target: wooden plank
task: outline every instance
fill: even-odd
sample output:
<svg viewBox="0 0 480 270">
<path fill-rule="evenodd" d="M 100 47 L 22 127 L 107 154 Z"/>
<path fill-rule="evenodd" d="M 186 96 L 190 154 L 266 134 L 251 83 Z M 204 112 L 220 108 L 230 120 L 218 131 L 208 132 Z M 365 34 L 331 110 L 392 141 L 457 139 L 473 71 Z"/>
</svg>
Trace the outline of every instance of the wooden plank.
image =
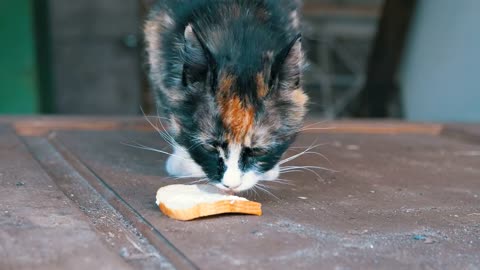
<svg viewBox="0 0 480 270">
<path fill-rule="evenodd" d="M 46 136 L 50 131 L 67 130 L 126 130 L 149 131 L 154 131 L 154 127 L 143 118 L 127 117 L 123 118 L 117 117 L 109 117 L 85 118 L 79 117 L 75 118 L 55 117 L 47 117 L 45 118 L 11 118 L 10 121 L 19 135 L 24 136 Z M 424 134 L 437 135 L 441 133 L 443 128 L 442 124 L 416 123 L 408 123 L 397 121 L 369 121 L 365 120 L 361 121 L 350 121 L 346 120 L 340 121 L 319 121 L 314 118 L 310 118 L 305 122 L 304 132 L 311 133 L 355 133 L 378 134 Z M 151 121 L 158 126 L 161 126 L 153 115 Z"/>
<path fill-rule="evenodd" d="M 56 119 L 54 120 L 46 120 L 40 121 L 36 120 L 16 121 L 13 125 L 17 133 L 22 136 L 43 136 L 54 130 L 114 130 L 119 128 L 120 124 L 121 123 L 113 121 L 105 120 L 106 121 L 98 120 L 93 120 L 77 121 Z"/>
<path fill-rule="evenodd" d="M 113 253 L 101 242 L 85 217 L 72 202 L 72 201 L 59 190 L 56 185 L 33 159 L 23 144 L 14 134 L 12 130 L 4 126 L 0 126 L 0 269 L 4 270 L 15 269 L 131 269 L 118 254 Z"/>
<path fill-rule="evenodd" d="M 439 124 L 419 123 L 409 123 L 398 121 L 369 121 L 365 120 L 361 121 L 351 121 L 347 120 L 327 122 L 316 122 L 312 119 L 311 119 L 305 123 L 302 133 L 338 133 L 361 134 L 384 134 L 388 135 L 399 134 L 414 134 L 439 135 L 443 129 L 443 125 Z"/>
<path fill-rule="evenodd" d="M 154 132 L 118 131 L 74 131 L 57 133 L 51 140 L 81 162 L 118 196 L 197 265 L 204 269 L 240 268 L 245 269 L 278 269 L 288 265 L 296 269 L 315 269 L 320 265 L 325 268 L 433 268 L 461 269 L 480 265 L 478 230 L 480 207 L 480 174 L 478 157 L 454 154 L 469 151 L 480 151 L 480 147 L 445 137 L 425 134 L 353 134 L 343 133 L 329 134 L 307 133 L 300 136 L 295 146 L 305 147 L 315 142 L 327 144 L 317 149 L 330 160 L 314 155 L 301 157 L 288 164 L 295 166 L 323 166 L 339 172 L 318 171 L 319 178 L 308 172 L 281 175 L 291 180 L 290 185 L 268 183 L 274 196 L 267 194 L 245 194 L 263 204 L 264 215 L 260 217 L 233 215 L 187 222 L 179 222 L 167 218 L 160 213 L 154 202 L 154 196 L 158 187 L 169 184 L 190 182 L 175 180 L 167 177 L 163 168 L 165 158 L 158 153 L 141 151 L 120 144 L 132 140 L 160 149 L 167 147 Z M 142 227 L 142 233 L 147 233 L 148 227 Z M 293 149 L 286 155 L 292 155 L 297 152 Z"/>
<path fill-rule="evenodd" d="M 144 118 L 123 116 L 124 117 L 98 117 L 92 118 L 77 116 L 71 116 L 67 117 L 61 116 L 45 116 L 43 117 L 6 117 L 0 118 L 0 123 L 10 123 L 18 134 L 22 136 L 44 136 L 53 131 L 64 130 L 124 130 L 122 129 L 145 131 L 154 129 Z"/>
<path fill-rule="evenodd" d="M 117 210 L 139 231 L 157 248 L 160 253 L 168 259 L 175 268 L 180 269 L 198 269 L 191 261 L 166 239 L 146 220 L 122 198 L 108 184 L 98 177 L 96 171 L 92 171 L 89 167 L 82 163 L 73 155 L 57 140 L 56 135 L 49 137 L 53 144 L 68 162 L 85 178 L 91 185 L 94 188 Z"/>
<path fill-rule="evenodd" d="M 98 193 L 89 185 L 87 180 L 82 177 L 48 141 L 48 139 L 40 137 L 30 137 L 24 139 L 30 151 L 62 192 L 69 195 L 74 203 L 88 218 L 89 224 L 96 230 L 100 237 L 107 246 L 116 253 L 121 255 L 124 260 L 130 265 L 136 269 L 165 269 L 163 270 L 175 269 L 145 238 L 140 235 L 135 227 L 117 211 Z"/>
<path fill-rule="evenodd" d="M 443 130 L 441 134 L 445 136 L 454 138 L 460 140 L 473 143 L 480 144 L 480 125 L 470 124 L 448 124 Z"/>
</svg>

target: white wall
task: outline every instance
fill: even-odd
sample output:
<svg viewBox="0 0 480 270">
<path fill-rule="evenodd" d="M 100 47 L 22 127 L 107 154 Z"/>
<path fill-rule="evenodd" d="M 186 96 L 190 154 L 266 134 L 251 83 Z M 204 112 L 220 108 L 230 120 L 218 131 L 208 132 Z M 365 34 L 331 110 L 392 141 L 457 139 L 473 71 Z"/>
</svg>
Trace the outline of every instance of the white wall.
<svg viewBox="0 0 480 270">
<path fill-rule="evenodd" d="M 399 80 L 402 88 L 404 108 L 407 119 L 418 121 L 447 121 L 480 122 L 480 0 L 462 0 L 458 1 L 446 0 L 420 0 L 418 4 L 405 52 L 404 59 Z"/>
</svg>

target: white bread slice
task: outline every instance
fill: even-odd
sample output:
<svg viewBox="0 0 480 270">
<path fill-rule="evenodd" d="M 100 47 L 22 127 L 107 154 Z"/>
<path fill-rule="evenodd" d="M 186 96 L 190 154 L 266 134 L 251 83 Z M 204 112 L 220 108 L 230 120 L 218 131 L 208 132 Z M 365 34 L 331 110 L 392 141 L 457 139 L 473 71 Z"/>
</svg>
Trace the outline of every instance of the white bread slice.
<svg viewBox="0 0 480 270">
<path fill-rule="evenodd" d="M 162 212 L 166 215 L 174 219 L 186 221 L 202 217 L 226 213 L 236 213 L 256 215 L 260 216 L 262 212 L 260 203 L 247 200 L 245 198 L 232 195 L 228 195 L 219 189 L 211 185 L 170 185 L 161 188 L 157 191 L 156 198 L 156 202 Z"/>
</svg>

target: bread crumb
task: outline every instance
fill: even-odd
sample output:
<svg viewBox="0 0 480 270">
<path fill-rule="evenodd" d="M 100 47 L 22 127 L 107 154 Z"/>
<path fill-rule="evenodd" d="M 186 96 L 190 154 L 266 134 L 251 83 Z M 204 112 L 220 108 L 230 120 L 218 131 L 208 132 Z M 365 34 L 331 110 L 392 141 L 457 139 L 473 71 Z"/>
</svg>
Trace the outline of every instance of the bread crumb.
<svg viewBox="0 0 480 270">
<path fill-rule="evenodd" d="M 346 148 L 349 150 L 354 151 L 358 150 L 361 148 L 357 145 L 348 145 Z"/>
</svg>

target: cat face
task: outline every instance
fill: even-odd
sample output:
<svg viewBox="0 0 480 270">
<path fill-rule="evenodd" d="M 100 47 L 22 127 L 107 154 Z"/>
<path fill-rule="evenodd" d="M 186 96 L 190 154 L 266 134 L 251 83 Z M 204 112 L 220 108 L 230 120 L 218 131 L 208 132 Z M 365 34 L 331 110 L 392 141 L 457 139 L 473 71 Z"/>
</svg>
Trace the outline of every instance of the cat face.
<svg viewBox="0 0 480 270">
<path fill-rule="evenodd" d="M 175 125 L 179 127 L 177 140 L 187 151 L 192 160 L 201 167 L 206 176 L 214 183 L 218 183 L 220 187 L 228 188 L 237 191 L 249 189 L 259 180 L 274 180 L 278 176 L 279 170 L 278 163 L 282 155 L 293 140 L 300 124 L 301 107 L 306 101 L 305 96 L 299 90 L 295 90 L 285 97 L 276 97 L 260 102 L 254 106 L 236 96 L 230 97 L 208 97 L 202 96 L 192 97 L 191 103 L 197 103 L 197 108 L 190 117 L 185 116 L 183 120 L 172 116 L 173 121 L 178 121 Z"/>
<path fill-rule="evenodd" d="M 171 115 L 170 120 L 174 128 L 175 140 L 184 148 L 175 150 L 176 155 L 182 155 L 184 160 L 177 160 L 181 165 L 170 164 L 180 168 L 180 171 L 189 172 L 193 175 L 198 177 L 206 175 L 211 182 L 222 188 L 230 189 L 238 192 L 253 187 L 259 180 L 273 180 L 277 178 L 279 173 L 278 163 L 282 155 L 293 140 L 301 124 L 304 112 L 306 97 L 300 89 L 286 90 L 282 93 L 267 95 L 264 100 L 258 101 L 254 105 L 249 101 L 238 96 L 238 91 L 233 90 L 237 85 L 231 74 L 220 78 L 216 95 L 206 94 L 193 94 L 187 101 L 188 106 Z M 257 88 L 259 95 L 266 90 Z M 177 170 L 174 174 L 182 174 Z M 257 76 L 258 81 L 262 76 Z"/>
<path fill-rule="evenodd" d="M 177 28 L 171 26 L 172 39 L 154 34 L 162 29 L 154 29 L 160 25 L 167 29 L 169 22 L 173 24 L 175 20 L 168 19 L 168 15 L 159 14 L 156 23 L 146 29 L 152 33 L 149 39 L 149 58 L 152 72 L 151 79 L 157 89 L 158 100 L 164 115 L 168 117 L 171 134 L 177 145 L 167 163 L 167 170 L 170 174 L 181 176 L 207 177 L 210 182 L 221 188 L 237 192 L 249 189 L 259 181 L 276 179 L 279 174 L 279 162 L 283 154 L 292 142 L 300 128 L 306 111 L 305 107 L 308 100 L 301 87 L 301 71 L 303 63 L 300 35 L 282 35 L 273 31 L 273 27 L 264 22 L 256 27 L 244 27 L 252 21 L 239 22 L 235 21 L 221 28 L 203 23 L 189 24 Z M 175 34 L 178 28 L 182 30 L 182 35 Z M 163 51 L 157 49 L 163 44 Z M 261 13 L 263 21 L 266 15 Z"/>
</svg>

